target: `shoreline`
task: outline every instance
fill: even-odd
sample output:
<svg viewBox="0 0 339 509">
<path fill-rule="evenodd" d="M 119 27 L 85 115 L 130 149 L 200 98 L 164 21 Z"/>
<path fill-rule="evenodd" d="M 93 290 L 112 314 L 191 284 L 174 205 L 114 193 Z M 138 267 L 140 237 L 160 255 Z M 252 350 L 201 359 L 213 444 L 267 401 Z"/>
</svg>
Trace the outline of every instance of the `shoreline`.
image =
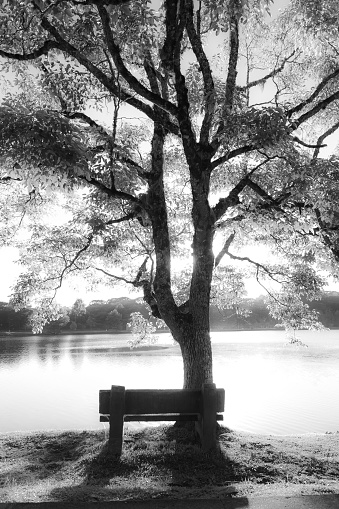
<svg viewBox="0 0 339 509">
<path fill-rule="evenodd" d="M 56 429 L 52 428 L 48 429 L 21 430 L 9 431 L 0 431 L 0 439 L 9 438 L 16 436 L 21 436 L 26 437 L 38 435 L 60 435 L 66 433 L 89 433 L 98 434 L 103 433 L 108 436 L 108 428 L 98 428 L 96 429 L 79 428 L 73 429 L 66 428 L 62 429 Z M 257 433 L 239 429 L 235 429 L 231 432 L 245 436 L 258 437 L 258 439 L 268 437 L 279 440 L 289 439 L 306 439 L 327 437 L 339 435 L 339 429 L 335 431 L 297 433 L 286 434 L 264 433 Z M 130 433 L 136 433 L 150 429 L 162 428 L 167 424 L 161 424 L 150 426 L 145 420 L 145 424 L 134 422 L 124 422 L 124 430 Z"/>
<path fill-rule="evenodd" d="M 133 334 L 129 331 L 123 330 L 79 330 L 77 331 L 62 331 L 54 333 L 45 333 L 33 334 L 33 332 L 23 331 L 0 331 L 0 338 L 6 337 L 9 338 L 13 336 L 23 337 L 30 336 L 38 337 L 45 336 L 54 336 L 77 335 L 89 335 L 93 334 L 116 335 L 122 335 Z M 264 331 L 285 332 L 285 330 L 281 328 L 249 328 L 239 329 L 235 328 L 225 329 L 211 329 L 210 333 L 219 332 L 241 332 Z M 162 330 L 155 331 L 155 335 L 169 334 L 171 332 L 168 330 Z M 328 328 L 325 330 L 339 330 L 339 327 L 334 327 L 332 328 Z M 307 330 L 306 328 L 301 330 Z"/>
</svg>

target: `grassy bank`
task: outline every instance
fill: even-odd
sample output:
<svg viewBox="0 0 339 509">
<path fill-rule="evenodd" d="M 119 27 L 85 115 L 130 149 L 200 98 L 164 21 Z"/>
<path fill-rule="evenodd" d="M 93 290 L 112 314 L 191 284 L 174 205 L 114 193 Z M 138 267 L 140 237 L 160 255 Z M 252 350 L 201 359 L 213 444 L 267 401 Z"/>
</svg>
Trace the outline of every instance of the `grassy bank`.
<svg viewBox="0 0 339 509">
<path fill-rule="evenodd" d="M 219 430 L 220 453 L 212 455 L 203 454 L 187 431 L 166 426 L 162 426 L 138 431 L 126 431 L 122 459 L 115 463 L 107 453 L 105 431 L 47 432 L 0 434 L 0 502 L 86 501 L 140 499 L 161 497 L 172 498 L 221 498 L 231 493 L 235 496 L 255 496 L 339 493 L 339 433 L 320 435 L 288 436 L 263 436 L 229 431 L 225 427 Z"/>
</svg>

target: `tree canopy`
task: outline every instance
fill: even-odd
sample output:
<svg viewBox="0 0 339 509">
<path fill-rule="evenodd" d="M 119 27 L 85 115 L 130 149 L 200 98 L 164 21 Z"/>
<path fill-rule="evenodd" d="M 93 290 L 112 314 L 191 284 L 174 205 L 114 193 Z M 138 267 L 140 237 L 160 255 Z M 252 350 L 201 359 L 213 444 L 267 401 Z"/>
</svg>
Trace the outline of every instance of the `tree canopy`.
<svg viewBox="0 0 339 509">
<path fill-rule="evenodd" d="M 9 232 L 24 222 L 31 232 L 20 244 L 24 270 L 14 290 L 13 301 L 18 308 L 39 297 L 41 310 L 36 322 L 38 328 L 57 313 L 52 299 L 63 282 L 82 273 L 90 286 L 104 278 L 110 285 L 125 284 L 141 290 L 153 316 L 163 320 L 182 349 L 185 387 L 196 387 L 213 378 L 209 315 L 210 299 L 225 307 L 237 306 L 245 294 L 244 278 L 254 276 L 267 291 L 270 313 L 291 328 L 318 327 L 317 315 L 305 304 L 305 300 L 319 298 L 328 272 L 338 277 L 339 246 L 338 165 L 336 146 L 326 158 L 321 156 L 327 140 L 339 128 L 338 105 L 339 48 L 336 39 L 339 9 L 334 2 L 292 0 L 276 18 L 269 17 L 271 0 L 169 0 L 154 2 L 127 0 L 0 0 L 0 15 L 4 22 L 0 34 L 4 95 L 0 110 L 0 161 L 3 208 L 6 214 L 1 237 L 9 243 Z M 6 83 L 6 70 L 15 78 Z"/>
</svg>

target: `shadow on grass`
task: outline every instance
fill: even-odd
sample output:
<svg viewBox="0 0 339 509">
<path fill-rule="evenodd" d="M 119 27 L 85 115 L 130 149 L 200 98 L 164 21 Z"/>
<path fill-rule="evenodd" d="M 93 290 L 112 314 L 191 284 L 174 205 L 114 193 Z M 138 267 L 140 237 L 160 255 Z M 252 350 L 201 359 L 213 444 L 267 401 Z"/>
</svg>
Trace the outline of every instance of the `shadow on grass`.
<svg viewBox="0 0 339 509">
<path fill-rule="evenodd" d="M 55 474 L 57 475 L 64 470 L 66 464 L 75 462 L 83 455 L 83 447 L 84 441 L 90 437 L 90 433 L 86 432 L 75 433 L 71 432 L 65 432 L 52 437 L 45 433 L 38 433 L 22 437 L 20 434 L 2 442 L 2 447 L 10 453 L 8 456 L 13 460 L 17 459 L 16 463 L 19 467 L 16 469 L 6 469 L 0 473 L 0 487 L 12 480 L 21 479 L 43 480 L 50 477 Z M 6 454 L 4 451 L 4 456 L 6 459 Z"/>
<path fill-rule="evenodd" d="M 102 438 L 97 432 L 78 432 L 50 433 L 14 434 L 7 438 L 2 439 L 0 445 L 0 502 L 26 501 L 30 502 L 35 501 L 60 500 L 59 496 L 50 495 L 54 491 L 58 491 L 57 486 L 66 484 L 76 486 L 75 480 L 84 479 L 78 473 L 84 460 L 90 450 L 102 448 Z M 70 498 L 77 500 L 76 494 Z M 60 498 L 65 500 L 65 496 Z"/>
<path fill-rule="evenodd" d="M 140 499 L 163 498 L 224 498 L 236 493 L 232 483 L 238 479 L 234 462 L 229 459 L 226 454 L 219 451 L 208 454 L 202 452 L 194 433 L 186 428 L 167 426 L 160 426 L 156 428 L 148 428 L 135 432 L 125 432 L 125 440 L 121 458 L 114 458 L 109 453 L 107 443 L 82 460 L 81 465 L 82 482 L 78 485 L 59 487 L 50 492 L 51 499 L 67 501 Z M 245 498 L 233 499 L 233 507 L 247 507 L 249 501 Z"/>
</svg>

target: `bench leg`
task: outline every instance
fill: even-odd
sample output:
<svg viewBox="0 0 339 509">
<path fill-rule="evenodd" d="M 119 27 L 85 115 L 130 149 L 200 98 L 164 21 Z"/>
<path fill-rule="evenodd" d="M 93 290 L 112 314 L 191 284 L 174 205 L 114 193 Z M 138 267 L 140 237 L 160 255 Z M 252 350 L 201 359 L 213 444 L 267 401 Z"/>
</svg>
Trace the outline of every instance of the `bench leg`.
<svg viewBox="0 0 339 509">
<path fill-rule="evenodd" d="M 123 435 L 124 416 L 125 410 L 125 387 L 121 386 L 112 386 L 110 396 L 110 417 L 109 440 L 109 452 L 117 456 L 120 456 L 122 451 Z"/>
<path fill-rule="evenodd" d="M 216 449 L 216 430 L 217 398 L 216 384 L 204 384 L 202 388 L 202 403 L 201 418 L 196 427 L 201 439 L 202 447 L 203 451 L 206 452 Z"/>
</svg>

